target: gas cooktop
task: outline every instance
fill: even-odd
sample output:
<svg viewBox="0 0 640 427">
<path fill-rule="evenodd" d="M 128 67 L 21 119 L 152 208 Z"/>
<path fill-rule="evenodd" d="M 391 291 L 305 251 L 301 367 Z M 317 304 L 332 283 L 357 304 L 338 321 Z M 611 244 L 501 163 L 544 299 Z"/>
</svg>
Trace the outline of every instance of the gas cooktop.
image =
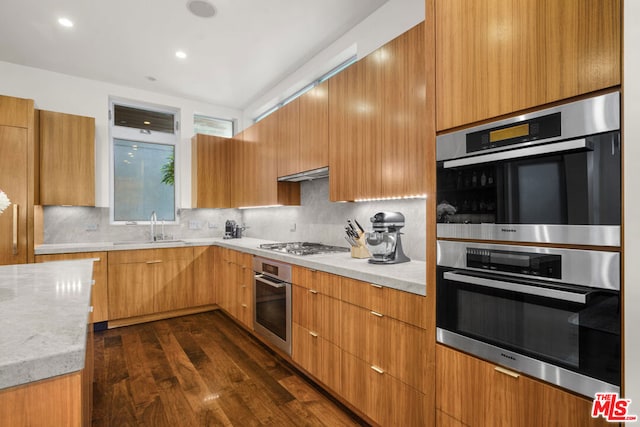
<svg viewBox="0 0 640 427">
<path fill-rule="evenodd" d="M 349 249 L 342 247 L 327 245 L 319 243 L 307 242 L 288 242 L 284 243 L 262 244 L 258 246 L 262 249 L 266 249 L 296 255 L 308 255 L 343 252 L 349 252 Z"/>
</svg>

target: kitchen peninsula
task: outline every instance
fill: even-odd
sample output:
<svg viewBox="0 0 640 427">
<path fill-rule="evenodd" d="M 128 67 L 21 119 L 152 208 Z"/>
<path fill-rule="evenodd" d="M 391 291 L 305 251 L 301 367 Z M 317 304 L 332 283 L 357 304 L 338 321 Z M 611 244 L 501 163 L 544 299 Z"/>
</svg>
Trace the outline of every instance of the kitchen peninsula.
<svg viewBox="0 0 640 427">
<path fill-rule="evenodd" d="M 92 350 L 92 328 L 87 327 L 90 320 L 90 306 L 93 260 L 81 260 L 5 266 L 0 267 L 0 383 L 0 417 L 6 425 L 65 425 L 72 426 L 87 425 L 90 414 L 93 357 Z"/>
</svg>

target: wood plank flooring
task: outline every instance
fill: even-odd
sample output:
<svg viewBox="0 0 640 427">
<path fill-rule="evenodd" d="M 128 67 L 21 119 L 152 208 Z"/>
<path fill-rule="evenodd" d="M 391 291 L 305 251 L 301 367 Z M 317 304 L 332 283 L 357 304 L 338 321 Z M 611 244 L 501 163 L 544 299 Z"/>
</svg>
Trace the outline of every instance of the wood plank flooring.
<svg viewBox="0 0 640 427">
<path fill-rule="evenodd" d="M 225 426 L 353 426 L 365 424 L 325 395 L 292 369 L 289 365 L 258 342 L 220 311 L 205 313 L 114 329 L 95 333 L 95 372 L 93 422 L 94 427 L 118 426 L 176 427 Z"/>
</svg>

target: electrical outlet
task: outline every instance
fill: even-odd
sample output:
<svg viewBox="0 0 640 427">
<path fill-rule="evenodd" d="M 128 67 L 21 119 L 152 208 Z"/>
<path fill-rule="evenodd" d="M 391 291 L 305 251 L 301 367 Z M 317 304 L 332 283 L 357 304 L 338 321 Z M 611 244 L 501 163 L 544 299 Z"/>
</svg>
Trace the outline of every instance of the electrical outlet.
<svg viewBox="0 0 640 427">
<path fill-rule="evenodd" d="M 100 224 L 87 224 L 85 230 L 88 231 L 98 231 L 99 225 Z"/>
<path fill-rule="evenodd" d="M 200 221 L 189 221 L 189 229 L 193 230 L 197 230 L 202 229 L 202 222 Z"/>
<path fill-rule="evenodd" d="M 296 223 L 293 223 L 290 229 L 290 232 L 295 232 L 297 228 L 297 227 Z"/>
</svg>

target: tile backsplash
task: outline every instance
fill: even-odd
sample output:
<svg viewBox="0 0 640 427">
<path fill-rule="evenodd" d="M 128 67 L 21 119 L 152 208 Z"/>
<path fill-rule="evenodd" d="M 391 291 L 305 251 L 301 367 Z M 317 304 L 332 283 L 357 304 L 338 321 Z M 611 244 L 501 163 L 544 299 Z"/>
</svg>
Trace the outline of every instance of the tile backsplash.
<svg viewBox="0 0 640 427">
<path fill-rule="evenodd" d="M 405 225 L 402 238 L 404 252 L 412 259 L 425 260 L 426 246 L 425 242 L 426 232 L 426 201 L 422 199 L 408 199 L 384 201 L 335 203 L 329 201 L 329 190 L 328 179 L 301 182 L 301 207 L 260 208 L 243 210 L 243 223 L 248 227 L 244 236 L 283 241 L 311 241 L 340 246 L 349 247 L 344 238 L 344 229 L 347 219 L 356 219 L 368 231 L 372 230 L 369 218 L 378 211 L 398 211 L 405 215 Z"/>
<path fill-rule="evenodd" d="M 301 183 L 301 206 L 248 209 L 181 209 L 179 213 L 179 224 L 165 225 L 165 233 L 176 239 L 184 238 L 221 237 L 224 232 L 224 223 L 229 218 L 247 226 L 244 236 L 279 241 L 311 241 L 347 247 L 347 243 L 344 239 L 344 228 L 347 219 L 356 219 L 366 230 L 370 230 L 370 217 L 378 211 L 398 211 L 404 213 L 406 225 L 403 229 L 403 249 L 409 257 L 416 260 L 425 260 L 426 214 L 426 203 L 424 199 L 415 199 L 350 203 L 329 203 L 329 191 L 328 178 Z M 149 240 L 149 225 L 110 225 L 109 220 L 109 208 L 69 207 L 44 207 L 44 243 L 82 243 L 116 241 L 132 241 Z M 158 224 L 157 233 L 162 228 Z"/>
</svg>

